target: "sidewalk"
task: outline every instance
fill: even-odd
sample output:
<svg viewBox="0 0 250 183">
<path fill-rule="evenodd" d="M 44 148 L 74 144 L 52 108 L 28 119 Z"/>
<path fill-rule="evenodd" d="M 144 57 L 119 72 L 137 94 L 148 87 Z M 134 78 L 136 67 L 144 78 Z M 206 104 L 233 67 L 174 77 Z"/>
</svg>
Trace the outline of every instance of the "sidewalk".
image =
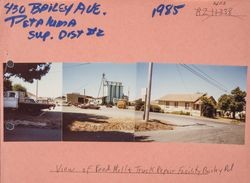
<svg viewBox="0 0 250 183">
<path fill-rule="evenodd" d="M 166 115 L 170 117 L 172 116 L 175 117 L 183 118 L 188 119 L 192 119 L 206 121 L 220 123 L 224 123 L 231 124 L 232 121 L 233 123 L 234 119 L 217 118 L 216 119 L 212 118 L 211 118 L 200 116 L 192 116 L 184 115 L 172 114 L 162 113 L 162 115 Z M 239 123 L 245 123 L 240 121 L 239 121 Z"/>
</svg>

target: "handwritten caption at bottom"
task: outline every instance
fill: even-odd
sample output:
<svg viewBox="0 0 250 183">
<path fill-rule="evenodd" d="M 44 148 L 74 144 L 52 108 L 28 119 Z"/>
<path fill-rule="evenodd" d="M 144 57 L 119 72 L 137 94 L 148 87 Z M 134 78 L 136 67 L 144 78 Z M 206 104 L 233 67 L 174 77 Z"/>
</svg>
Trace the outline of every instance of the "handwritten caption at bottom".
<svg viewBox="0 0 250 183">
<path fill-rule="evenodd" d="M 144 175 L 142 174 L 167 175 L 195 175 L 199 176 L 214 175 L 219 175 L 231 173 L 234 169 L 235 166 L 234 163 L 230 163 L 222 166 L 215 165 L 213 166 L 202 166 L 196 165 L 198 166 L 179 166 L 175 168 L 157 165 L 158 166 L 142 166 L 138 165 L 134 166 L 130 165 L 118 165 L 120 164 L 112 165 L 103 165 L 99 164 L 93 165 L 89 165 L 79 168 L 67 166 L 60 164 L 56 165 L 55 168 L 49 171 L 50 173 L 67 174 L 122 174 L 137 174 Z"/>
</svg>

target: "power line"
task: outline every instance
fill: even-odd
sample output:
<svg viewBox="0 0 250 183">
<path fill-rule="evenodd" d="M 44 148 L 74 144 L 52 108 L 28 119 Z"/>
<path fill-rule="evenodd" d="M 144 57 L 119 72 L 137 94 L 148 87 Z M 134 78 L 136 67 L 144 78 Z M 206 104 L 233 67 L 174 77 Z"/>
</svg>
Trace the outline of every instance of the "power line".
<svg viewBox="0 0 250 183">
<path fill-rule="evenodd" d="M 187 88 L 187 86 L 185 82 L 184 83 L 184 79 L 179 66 L 180 65 L 176 64 L 176 67 L 181 79 L 181 83 L 182 81 L 184 88 L 185 86 L 186 91 L 189 91 Z M 187 92 L 187 93 L 188 93 L 189 92 Z"/>
<path fill-rule="evenodd" d="M 215 87 L 220 90 L 224 92 L 227 92 L 227 90 L 217 84 L 210 80 L 209 79 L 198 72 L 185 64 L 181 64 L 181 66 L 185 68 L 195 75 L 207 82 Z"/>
<path fill-rule="evenodd" d="M 189 90 L 187 86 L 185 81 L 184 80 L 183 76 L 181 72 L 180 66 L 177 64 L 176 63 L 177 70 L 181 78 L 181 80 L 186 91 L 186 93 L 190 93 L 188 92 Z M 188 95 L 191 100 L 192 100 L 192 99 L 191 95 Z"/>
<path fill-rule="evenodd" d="M 219 85 L 220 85 L 225 89 L 227 89 L 227 87 L 221 83 L 210 76 L 203 71 L 201 69 L 194 65 L 192 65 L 193 67 L 201 73 L 203 74 L 211 80 L 212 80 L 218 84 Z"/>
<path fill-rule="evenodd" d="M 210 80 L 206 77 L 198 72 L 187 65 L 186 64 L 182 64 L 184 67 L 197 76 L 204 80 L 218 89 L 224 92 L 227 92 L 227 90 L 223 87 L 217 84 Z"/>
</svg>

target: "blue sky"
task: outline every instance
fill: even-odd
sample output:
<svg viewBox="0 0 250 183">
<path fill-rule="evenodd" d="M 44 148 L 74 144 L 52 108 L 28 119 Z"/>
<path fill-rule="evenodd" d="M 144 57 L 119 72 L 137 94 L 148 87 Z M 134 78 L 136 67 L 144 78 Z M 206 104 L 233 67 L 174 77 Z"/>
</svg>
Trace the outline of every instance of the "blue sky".
<svg viewBox="0 0 250 183">
<path fill-rule="evenodd" d="M 50 71 L 38 81 L 38 96 L 43 97 L 50 97 L 54 98 L 60 96 L 62 96 L 62 87 L 63 89 L 62 82 L 62 63 L 52 63 L 51 66 Z M 13 76 L 10 80 L 14 83 L 12 84 L 20 84 L 26 87 L 28 91 L 34 94 L 36 94 L 36 82 L 32 83 L 25 82 L 21 79 L 14 77 Z"/>
<path fill-rule="evenodd" d="M 212 96 L 217 100 L 224 92 L 207 82 L 203 80 L 194 74 L 184 67 L 179 64 L 157 64 L 159 63 L 153 65 L 152 91 L 152 99 L 156 99 L 164 95 L 172 93 L 194 93 L 198 92 L 207 93 Z M 222 87 L 230 91 L 238 86 L 243 90 L 246 91 L 247 73 L 247 67 L 243 66 L 226 66 L 204 65 L 195 65 L 195 66 L 186 64 L 192 68 L 197 68 L 208 75 L 215 80 L 220 83 Z M 142 79 L 147 77 L 148 63 L 139 63 L 137 66 L 137 72 L 140 77 L 137 77 L 137 88 L 147 87 L 147 79 Z"/>
<path fill-rule="evenodd" d="M 141 97 L 141 88 L 147 87 L 148 63 L 129 64 L 107 63 L 91 63 L 83 65 L 80 63 L 63 63 L 63 93 L 76 92 L 83 93 L 84 87 L 87 95 L 97 96 L 101 80 L 102 73 L 105 73 L 108 81 L 118 81 L 123 83 L 124 87 L 124 92 L 127 96 L 129 90 L 131 100 Z M 207 93 L 217 99 L 225 92 L 219 89 L 198 77 L 179 64 L 163 64 L 155 63 L 153 69 L 152 92 L 152 98 L 153 100 L 170 93 L 193 93 L 200 92 Z M 247 67 L 237 66 L 223 66 L 203 65 L 187 66 L 198 69 L 210 76 L 213 79 L 220 83 L 219 85 L 223 88 L 227 89 L 229 92 L 233 89 L 238 86 L 243 90 L 246 90 Z"/>
<path fill-rule="evenodd" d="M 108 81 L 118 81 L 123 83 L 124 87 L 124 94 L 127 95 L 129 89 L 129 96 L 131 100 L 141 97 L 141 88 L 147 87 L 148 63 L 142 63 L 134 64 L 130 63 L 126 64 L 112 63 L 83 63 L 52 63 L 50 72 L 39 81 L 39 96 L 48 97 L 55 97 L 67 94 L 72 92 L 83 93 L 84 88 L 85 90 L 86 94 L 96 97 L 101 83 L 102 73 L 105 73 Z M 164 95 L 172 93 L 191 93 L 202 92 L 214 96 L 217 100 L 220 95 L 226 93 L 224 92 L 198 77 L 179 64 L 164 64 L 154 63 L 153 69 L 152 92 L 152 100 L 159 98 Z M 246 91 L 247 67 L 243 66 L 226 66 L 204 65 L 187 65 L 197 70 L 197 68 L 211 77 L 223 85 L 222 87 L 227 89 L 229 92 L 237 86 Z M 20 83 L 26 87 L 31 92 L 35 94 L 35 84 L 26 83 L 17 78 L 10 78 L 15 83 Z"/>
<path fill-rule="evenodd" d="M 97 97 L 99 88 L 101 83 L 102 75 L 104 72 L 108 81 L 113 81 L 122 82 L 124 87 L 123 93 L 128 96 L 128 89 L 131 98 L 135 98 L 136 80 L 136 64 L 123 64 L 115 63 L 117 64 L 107 63 L 90 63 L 86 64 L 80 63 L 63 63 L 63 94 L 74 92 L 83 94 L 85 88 L 85 94 Z"/>
</svg>

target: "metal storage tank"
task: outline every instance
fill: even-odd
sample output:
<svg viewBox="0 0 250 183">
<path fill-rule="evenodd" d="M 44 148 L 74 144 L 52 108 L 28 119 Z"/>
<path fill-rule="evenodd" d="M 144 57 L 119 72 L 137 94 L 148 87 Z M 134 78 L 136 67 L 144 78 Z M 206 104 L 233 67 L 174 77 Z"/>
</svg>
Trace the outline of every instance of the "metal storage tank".
<svg viewBox="0 0 250 183">
<path fill-rule="evenodd" d="M 107 95 L 106 102 L 109 103 L 113 103 L 114 101 L 114 99 L 121 99 L 123 96 L 123 87 L 121 82 L 107 81 Z"/>
</svg>

